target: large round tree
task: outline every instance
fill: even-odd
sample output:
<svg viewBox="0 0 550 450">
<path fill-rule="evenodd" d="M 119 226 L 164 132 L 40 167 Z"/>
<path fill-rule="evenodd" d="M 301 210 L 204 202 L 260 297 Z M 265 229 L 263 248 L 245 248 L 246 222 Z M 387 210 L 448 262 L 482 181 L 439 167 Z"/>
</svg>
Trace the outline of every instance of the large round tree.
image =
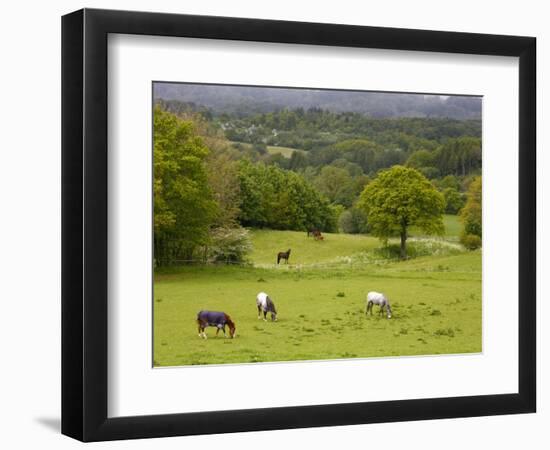
<svg viewBox="0 0 550 450">
<path fill-rule="evenodd" d="M 359 206 L 365 210 L 369 226 L 372 234 L 384 240 L 392 237 L 399 236 L 401 241 L 400 256 L 403 260 L 407 256 L 406 245 L 409 227 L 416 226 L 420 228 L 427 234 L 442 234 L 444 230 L 442 215 L 445 206 L 445 202 L 443 197 L 426 177 L 415 169 L 401 166 L 394 166 L 389 169 L 380 171 L 375 179 L 365 187 L 360 197 Z"/>
</svg>

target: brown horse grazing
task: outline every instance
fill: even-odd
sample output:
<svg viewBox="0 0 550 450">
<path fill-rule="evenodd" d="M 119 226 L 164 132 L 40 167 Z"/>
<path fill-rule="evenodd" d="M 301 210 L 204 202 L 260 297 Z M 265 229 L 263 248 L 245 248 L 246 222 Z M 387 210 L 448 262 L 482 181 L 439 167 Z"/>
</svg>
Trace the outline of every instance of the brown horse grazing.
<svg viewBox="0 0 550 450">
<path fill-rule="evenodd" d="M 236 327 L 230 316 L 223 312 L 211 311 L 205 311 L 203 310 L 198 313 L 197 318 L 199 337 L 206 339 L 207 337 L 205 331 L 206 327 L 212 326 L 217 328 L 216 335 L 217 336 L 221 328 L 223 332 L 225 337 L 227 337 L 225 329 L 226 324 L 229 328 L 229 334 L 232 339 L 235 335 Z"/>
<path fill-rule="evenodd" d="M 291 251 L 291 249 L 288 249 L 287 252 L 279 252 L 277 255 L 277 263 L 278 265 L 281 260 L 285 260 L 288 265 L 288 261 Z"/>
<path fill-rule="evenodd" d="M 314 232 L 313 230 L 313 236 L 315 240 L 324 240 L 324 238 L 319 230 L 315 230 Z"/>
<path fill-rule="evenodd" d="M 321 232 L 316 228 L 309 228 L 307 231 L 307 237 L 310 237 L 310 235 L 315 236 L 316 234 Z"/>
</svg>

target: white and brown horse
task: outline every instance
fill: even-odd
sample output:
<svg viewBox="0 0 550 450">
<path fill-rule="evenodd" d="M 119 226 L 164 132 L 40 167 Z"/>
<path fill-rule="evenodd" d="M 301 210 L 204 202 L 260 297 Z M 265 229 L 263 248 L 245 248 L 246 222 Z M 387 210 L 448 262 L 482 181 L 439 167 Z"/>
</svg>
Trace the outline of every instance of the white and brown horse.
<svg viewBox="0 0 550 450">
<path fill-rule="evenodd" d="M 258 319 L 261 319 L 261 314 L 263 311 L 263 318 L 265 322 L 268 311 L 271 315 L 271 320 L 276 322 L 277 318 L 277 313 L 275 305 L 269 296 L 265 292 L 261 292 L 256 296 L 256 301 L 258 312 Z"/>
</svg>

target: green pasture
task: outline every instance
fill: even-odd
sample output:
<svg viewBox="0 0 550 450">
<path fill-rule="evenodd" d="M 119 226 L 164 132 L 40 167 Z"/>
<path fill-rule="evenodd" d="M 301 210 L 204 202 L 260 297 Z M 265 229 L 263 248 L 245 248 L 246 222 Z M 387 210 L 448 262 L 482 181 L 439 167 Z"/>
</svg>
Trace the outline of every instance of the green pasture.
<svg viewBox="0 0 550 450">
<path fill-rule="evenodd" d="M 303 232 L 253 230 L 252 234 L 254 249 L 249 266 L 195 266 L 166 269 L 155 274 L 154 295 L 154 366 L 165 366 L 326 359 L 481 352 L 481 251 L 441 250 L 437 256 L 425 256 L 405 261 L 380 261 L 375 258 L 361 257 L 375 252 L 381 243 L 372 237 L 327 233 L 324 241 L 315 241 Z M 225 340 L 222 335 L 215 337 L 215 328 L 207 328 L 208 340 L 199 339 L 197 331 L 196 314 L 201 309 L 217 310 L 227 312 L 236 322 L 237 338 Z M 370 289 L 387 293 L 392 305 L 394 316 L 390 319 L 377 316 L 377 306 L 372 317 L 365 317 L 365 296 Z M 280 314 L 277 322 L 258 320 L 255 299 L 259 291 L 266 291 L 273 299 Z M 290 264 L 275 265 L 276 252 L 292 248 Z"/>
<path fill-rule="evenodd" d="M 280 154 L 286 158 L 290 158 L 294 152 L 303 152 L 303 150 L 288 147 L 272 146 L 267 146 L 267 149 L 268 153 L 273 155 L 276 154 Z"/>
<path fill-rule="evenodd" d="M 324 240 L 315 240 L 311 237 L 307 238 L 307 232 L 262 230 L 251 230 L 253 245 L 253 250 L 251 258 L 255 265 L 260 267 L 276 264 L 277 252 L 291 250 L 289 262 L 294 265 L 315 264 L 339 261 L 343 257 L 368 251 L 380 246 L 379 240 L 373 237 L 361 235 L 341 234 L 323 233 Z"/>
<path fill-rule="evenodd" d="M 461 231 L 463 226 L 460 220 L 459 216 L 446 214 L 447 215 L 443 215 L 443 221 L 445 229 L 444 237 L 451 240 L 458 240 Z M 419 229 L 415 227 L 411 227 L 409 231 L 409 235 L 414 237 L 417 236 L 423 236 L 424 233 Z"/>
<path fill-rule="evenodd" d="M 295 148 L 279 146 L 267 145 L 267 152 L 271 155 L 281 154 L 284 158 L 290 158 L 294 152 L 304 152 L 304 150 Z M 243 142 L 239 142 L 233 141 L 232 144 L 237 144 L 243 148 L 250 149 L 253 145 L 249 143 Z"/>
</svg>

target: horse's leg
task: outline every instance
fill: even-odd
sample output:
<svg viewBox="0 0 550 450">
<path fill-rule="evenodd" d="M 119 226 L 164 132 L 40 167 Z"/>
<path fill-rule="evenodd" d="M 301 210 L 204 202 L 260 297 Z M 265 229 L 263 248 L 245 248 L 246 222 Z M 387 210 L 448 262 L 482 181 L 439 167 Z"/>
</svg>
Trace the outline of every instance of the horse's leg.
<svg viewBox="0 0 550 450">
<path fill-rule="evenodd" d="M 204 323 L 198 321 L 198 322 L 198 327 L 199 337 L 205 338 L 206 340 L 205 327 Z"/>
<path fill-rule="evenodd" d="M 264 319 L 262 320 L 267 321 L 266 319 L 267 313 L 267 311 L 266 310 L 263 311 L 264 317 Z"/>
<path fill-rule="evenodd" d="M 219 333 L 220 329 L 220 327 L 217 327 L 216 336 L 217 337 Z"/>
<path fill-rule="evenodd" d="M 261 309 L 260 305 L 257 306 L 258 312 L 258 319 L 261 319 Z"/>
</svg>

